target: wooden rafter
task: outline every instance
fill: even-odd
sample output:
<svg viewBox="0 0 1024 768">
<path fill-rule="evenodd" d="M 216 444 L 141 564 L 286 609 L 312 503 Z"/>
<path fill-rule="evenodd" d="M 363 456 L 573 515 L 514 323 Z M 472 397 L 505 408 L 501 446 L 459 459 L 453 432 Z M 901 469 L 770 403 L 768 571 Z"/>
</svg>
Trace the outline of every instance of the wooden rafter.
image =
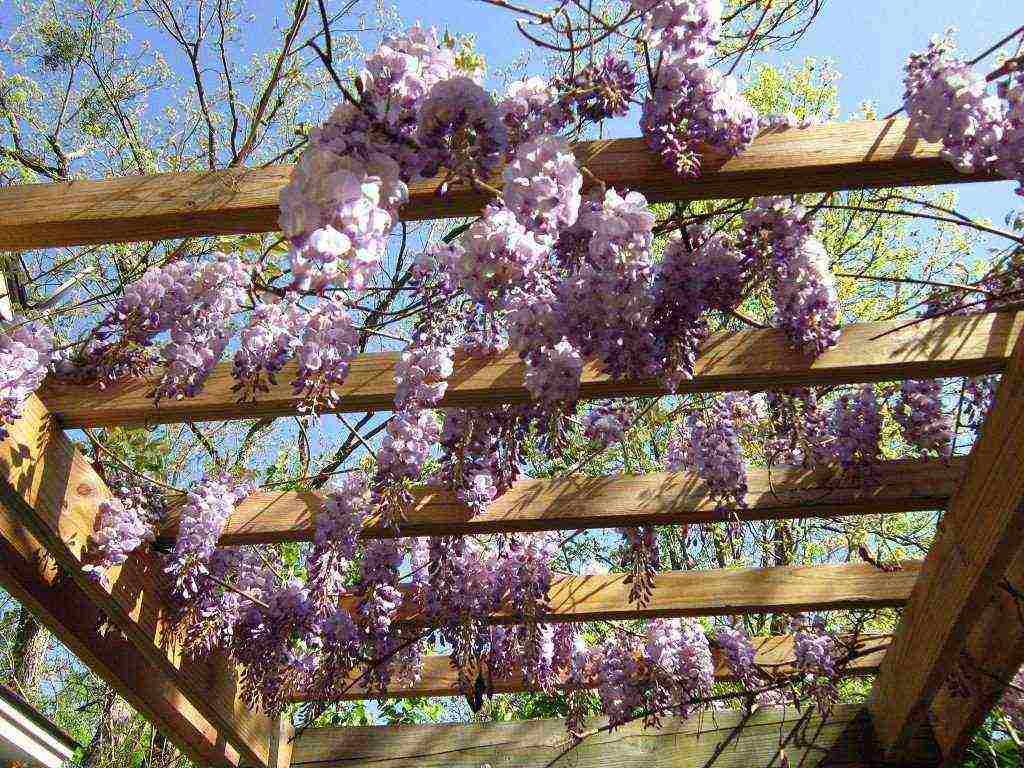
<svg viewBox="0 0 1024 768">
<path fill-rule="evenodd" d="M 237 765 L 241 763 L 240 755 L 215 726 L 202 714 L 144 658 L 141 652 L 117 632 L 99 632 L 106 617 L 82 589 L 59 569 L 39 543 L 27 531 L 13 512 L 0 504 L 0 586 L 24 605 L 66 646 L 93 671 L 110 685 L 138 711 L 163 731 L 186 756 L 201 765 Z"/>
<path fill-rule="evenodd" d="M 0 443 L 0 502 L 18 524 L 5 533 L 28 553 L 36 540 L 72 580 L 77 588 L 69 593 L 88 597 L 87 607 L 108 618 L 138 652 L 145 665 L 135 657 L 127 657 L 123 673 L 152 675 L 133 682 L 160 689 L 155 695 L 182 701 L 182 712 L 198 712 L 248 765 L 266 766 L 270 730 L 267 718 L 246 708 L 239 699 L 233 674 L 219 673 L 206 662 L 183 656 L 174 640 L 167 633 L 167 614 L 162 598 L 162 570 L 151 556 L 141 554 L 108 572 L 111 586 L 101 585 L 83 570 L 82 551 L 97 517 L 99 503 L 112 495 L 104 482 L 54 422 L 38 399 L 33 396 L 24 404 L 21 417 L 9 426 L 9 436 Z M 171 717 L 150 708 L 169 728 L 176 726 Z M 183 743 L 194 738 L 194 734 L 184 732 L 177 734 Z M 203 730 L 200 719 L 195 727 Z"/>
<path fill-rule="evenodd" d="M 726 569 L 659 572 L 655 574 L 652 594 L 645 605 L 638 607 L 629 600 L 630 587 L 627 574 L 568 575 L 556 577 L 548 593 L 549 610 L 540 616 L 540 620 L 580 622 L 602 620 L 746 614 L 755 613 L 897 607 L 905 603 L 917 577 L 920 562 L 908 561 L 896 572 L 887 572 L 863 563 L 742 569 Z M 408 601 L 398 611 L 398 620 L 414 623 L 420 618 L 421 605 Z M 513 623 L 518 620 L 507 610 L 490 615 L 493 623 Z M 342 598 L 343 607 L 354 608 L 354 598 Z"/>
<path fill-rule="evenodd" d="M 905 759 L 889 762 L 879 757 L 863 707 L 837 704 L 824 721 L 819 714 L 791 707 L 759 709 L 746 720 L 739 709 L 719 709 L 713 714 L 682 720 L 666 718 L 658 729 L 646 729 L 636 721 L 618 729 L 593 733 L 574 748 L 566 735 L 564 720 L 545 720 L 457 725 L 395 725 L 380 727 L 310 728 L 295 740 L 292 768 L 475 768 L 486 765 L 537 768 L 566 765 L 575 768 L 701 768 L 713 764 L 715 768 L 792 765 L 807 768 L 842 768 L 903 766 L 907 768 L 935 766 L 938 752 L 926 733 L 917 738 Z M 597 730 L 605 721 L 588 722 L 588 730 Z"/>
<path fill-rule="evenodd" d="M 416 681 L 408 684 L 394 683 L 382 692 L 368 690 L 359 678 L 358 672 L 352 675 L 349 683 L 352 687 L 340 695 L 330 698 L 340 701 L 371 698 L 394 699 L 461 695 L 464 691 L 459 687 L 458 676 L 449 656 L 426 656 L 423 660 L 423 668 Z M 766 636 L 750 638 L 757 652 L 755 663 L 773 673 L 785 674 L 794 670 L 793 636 Z M 887 640 L 865 636 L 857 646 L 858 656 L 851 661 L 844 671 L 847 676 L 875 674 L 888 644 Z M 492 679 L 484 672 L 490 694 L 513 693 L 537 690 L 520 675 Z M 720 650 L 713 647 L 716 680 L 732 682 L 733 678 Z M 317 698 L 312 692 L 297 689 L 290 697 L 292 701 L 305 701 Z M 568 689 L 563 679 L 555 684 L 561 690 Z"/>
<path fill-rule="evenodd" d="M 704 345 L 692 380 L 681 383 L 680 392 L 750 390 L 993 373 L 1002 371 L 1024 324 L 1024 313 L 992 313 L 972 316 L 953 316 L 921 321 L 904 328 L 905 321 L 854 324 L 844 327 L 837 344 L 813 360 L 793 350 L 785 336 L 777 330 L 747 330 L 716 335 Z M 218 364 L 203 388 L 193 399 L 162 401 L 157 407 L 148 396 L 155 379 L 135 379 L 102 389 L 47 381 L 38 396 L 65 427 L 130 425 L 294 415 L 304 401 L 291 386 L 294 369 L 288 365 L 273 385 L 254 402 L 238 403 L 230 361 Z M 469 406 L 529 400 L 524 384 L 524 365 L 514 353 L 493 360 L 457 359 L 442 406 Z M 392 409 L 395 390 L 395 352 L 360 355 L 352 363 L 346 380 L 338 389 L 337 412 L 355 412 Z M 591 398 L 666 394 L 662 381 L 612 380 L 592 363 L 583 370 L 581 396 Z"/>
<path fill-rule="evenodd" d="M 593 175 L 606 183 L 643 192 L 652 201 L 693 200 L 988 180 L 993 176 L 960 174 L 940 156 L 938 144 L 925 142 L 909 132 L 906 119 L 857 121 L 796 129 L 781 129 L 762 134 L 746 152 L 727 161 L 709 154 L 702 159 L 703 174 L 697 179 L 680 178 L 667 171 L 640 138 L 583 142 L 574 148 Z M 24 250 L 43 247 L 153 240 L 199 235 L 263 232 L 278 229 L 278 193 L 290 178 L 291 165 L 264 168 L 128 177 L 106 180 L 17 186 L 0 189 L 0 249 Z M 454 189 L 444 198 L 438 194 L 439 181 L 414 182 L 401 218 L 411 220 L 458 217 L 477 213 L 489 198 L 468 186 Z"/>
<path fill-rule="evenodd" d="M 869 486 L 857 480 L 843 480 L 832 468 L 806 469 L 785 466 L 771 470 L 749 468 L 745 506 L 722 509 L 696 473 L 657 473 L 640 476 L 583 477 L 521 480 L 477 515 L 452 492 L 438 487 L 416 491 L 413 504 L 395 529 L 373 518 L 364 529 L 363 538 L 384 538 L 396 536 L 444 536 L 675 524 L 679 525 L 727 521 L 831 517 L 942 509 L 962 478 L 964 459 L 954 458 L 948 461 L 891 461 L 881 465 Z M 312 540 L 316 516 L 323 499 L 317 492 L 266 491 L 252 495 L 236 507 L 218 543 L 222 546 Z M 176 521 L 172 516 L 160 539 L 168 544 L 176 534 Z"/>
<path fill-rule="evenodd" d="M 951 761 L 1003 690 L 999 681 L 1009 681 L 1024 661 L 1024 619 L 1017 599 L 1006 590 L 1024 590 L 1024 360 L 1024 339 L 1018 342 L 999 387 L 995 403 L 970 456 L 964 481 L 951 499 L 921 573 L 875 687 L 870 708 L 880 740 L 889 750 L 901 750 L 932 710 L 944 732 L 941 740 Z M 969 704 L 950 702 L 948 692 L 937 701 L 937 695 L 949 677 L 962 664 L 969 677 L 979 678 Z"/>
</svg>

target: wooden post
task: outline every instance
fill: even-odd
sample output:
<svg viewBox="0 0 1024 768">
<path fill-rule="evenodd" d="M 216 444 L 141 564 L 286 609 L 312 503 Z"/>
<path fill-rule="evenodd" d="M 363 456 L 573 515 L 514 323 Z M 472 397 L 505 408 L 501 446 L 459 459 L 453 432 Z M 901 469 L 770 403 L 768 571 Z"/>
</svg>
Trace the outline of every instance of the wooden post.
<svg viewBox="0 0 1024 768">
<path fill-rule="evenodd" d="M 989 679 L 1008 681 L 1024 659 L 1024 628 L 1014 600 L 1007 600 L 1006 582 L 1016 589 L 1024 588 L 1024 360 L 1024 339 L 1018 340 L 989 417 L 971 453 L 966 474 L 943 519 L 874 688 L 870 709 L 880 742 L 891 752 L 902 749 L 925 721 L 941 687 L 963 663 L 969 673 L 972 665 L 981 666 Z M 1000 689 L 998 683 L 979 692 L 979 704 L 963 708 L 958 716 L 944 708 L 943 729 L 951 733 L 941 739 L 954 753 L 963 746 L 969 728 L 994 701 Z M 993 654 L 982 653 L 988 649 L 999 649 Z"/>
</svg>

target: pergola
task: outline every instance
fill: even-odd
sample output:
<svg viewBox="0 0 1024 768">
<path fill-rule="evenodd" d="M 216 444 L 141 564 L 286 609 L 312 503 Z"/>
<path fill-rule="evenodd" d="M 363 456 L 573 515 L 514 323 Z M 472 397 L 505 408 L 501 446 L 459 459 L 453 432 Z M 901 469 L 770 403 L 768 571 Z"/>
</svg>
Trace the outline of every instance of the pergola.
<svg viewBox="0 0 1024 768">
<path fill-rule="evenodd" d="M 1024 660 L 1024 626 L 1018 599 L 1024 589 L 1024 343 L 1020 341 L 1024 313 L 999 313 L 847 326 L 837 345 L 812 361 L 793 351 L 777 330 L 747 330 L 709 339 L 684 392 L 767 389 L 1000 373 L 1002 378 L 994 408 L 968 459 L 891 462 L 882 466 L 875 486 L 840 488 L 824 496 L 832 471 L 793 469 L 768 477 L 752 471 L 746 508 L 729 512 L 749 521 L 946 509 L 928 557 L 890 573 L 866 564 L 659 572 L 650 601 L 641 609 L 630 603 L 624 574 L 561 577 L 551 589 L 549 621 L 573 621 L 903 606 L 903 617 L 894 639 L 859 657 L 850 672 L 877 676 L 868 706 L 838 705 L 827 719 L 791 708 L 725 711 L 648 731 L 636 724 L 586 739 L 571 754 L 572 765 L 743 766 L 780 764 L 780 745 L 802 765 L 951 764 Z M 199 661 L 182 654 L 165 629 L 164 575 L 153 553 L 140 551 L 112 572 L 106 588 L 83 572 L 82 552 L 108 488 L 66 435 L 64 429 L 290 415 L 301 405 L 285 375 L 254 403 L 237 403 L 228 363 L 220 366 L 196 398 L 154 404 L 147 396 L 153 380 L 131 380 L 105 390 L 49 382 L 28 403 L 0 450 L 0 584 L 32 610 L 55 635 L 193 759 L 202 765 L 299 766 L 545 766 L 569 746 L 560 720 L 458 725 L 309 729 L 293 741 L 289 723 L 250 710 L 240 701 L 235 668 L 223 658 Z M 655 202 L 996 180 L 990 175 L 961 175 L 940 157 L 939 146 L 915 137 L 901 118 L 770 131 L 735 160 L 705 157 L 700 179 L 683 179 L 667 173 L 639 138 L 580 143 L 574 149 L 597 179 L 638 190 Z M 0 188 L 0 251 L 276 230 L 278 193 L 291 168 L 280 166 Z M 444 535 L 707 522 L 726 519 L 688 474 L 524 480 L 477 517 L 446 492 L 424 488 L 401 526 L 400 535 Z M 228 544 L 310 540 L 318 498 L 312 493 L 289 491 L 256 495 L 239 506 L 220 542 Z M 442 407 L 526 401 L 522 363 L 512 354 L 489 360 L 458 360 Z M 360 355 L 340 390 L 337 411 L 389 410 L 394 396 L 394 353 Z M 413 220 L 472 215 L 487 197 L 466 187 L 438 197 L 435 183 L 413 184 L 403 218 Z M 455 694 L 459 689 L 446 657 L 429 657 L 416 687 L 388 689 L 390 698 Z M 665 393 L 659 381 L 613 380 L 589 365 L 580 391 L 584 398 Z M 968 698 L 952 695 L 945 683 L 964 655 L 984 666 Z M 791 637 L 755 638 L 761 663 L 784 665 L 793 658 Z M 522 679 L 495 680 L 495 691 L 526 690 Z M 396 535 L 373 521 L 362 534 L 369 538 Z M 365 697 L 366 689 L 354 685 L 348 697 Z M 105 619 L 118 631 L 99 632 Z"/>
</svg>

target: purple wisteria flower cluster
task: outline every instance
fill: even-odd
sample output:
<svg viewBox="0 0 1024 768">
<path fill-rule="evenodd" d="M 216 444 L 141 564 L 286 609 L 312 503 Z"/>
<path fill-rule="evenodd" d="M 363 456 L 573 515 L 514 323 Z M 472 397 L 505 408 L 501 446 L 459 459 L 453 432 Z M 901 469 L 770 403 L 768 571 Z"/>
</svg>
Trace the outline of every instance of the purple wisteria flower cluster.
<svg viewBox="0 0 1024 768">
<path fill-rule="evenodd" d="M 52 331 L 44 324 L 32 321 L 28 322 L 17 319 L 11 331 L 0 329 L 0 440 L 7 436 L 5 427 L 19 417 L 24 401 L 38 389 L 46 375 L 53 355 L 54 341 Z"/>
<path fill-rule="evenodd" d="M 942 143 L 944 156 L 963 173 L 991 171 L 1020 183 L 1016 193 L 1024 195 L 1024 77 L 1018 69 L 1010 68 L 992 90 L 987 77 L 975 69 L 974 65 L 958 57 L 951 32 L 932 40 L 924 52 L 911 54 L 906 65 L 904 105 L 913 125 L 927 140 Z"/>
</svg>

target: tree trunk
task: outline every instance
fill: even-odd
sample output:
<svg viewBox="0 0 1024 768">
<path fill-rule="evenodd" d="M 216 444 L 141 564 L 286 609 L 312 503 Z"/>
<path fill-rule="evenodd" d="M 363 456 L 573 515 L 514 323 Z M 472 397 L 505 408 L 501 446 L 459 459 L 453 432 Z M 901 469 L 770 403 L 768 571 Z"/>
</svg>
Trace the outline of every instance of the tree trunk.
<svg viewBox="0 0 1024 768">
<path fill-rule="evenodd" d="M 171 741 L 164 736 L 158 729 L 155 733 L 153 742 L 152 753 L 148 764 L 148 768 L 176 768 L 180 762 L 181 754 Z"/>
<path fill-rule="evenodd" d="M 103 712 L 90 741 L 84 751 L 81 764 L 82 768 L 95 768 L 109 762 L 108 756 L 114 751 L 125 734 L 125 728 L 133 713 L 127 702 L 117 695 L 113 689 L 107 688 L 104 698 Z"/>
<path fill-rule="evenodd" d="M 13 668 L 12 666 L 13 686 L 26 699 L 32 700 L 36 695 L 44 669 L 46 657 L 52 641 L 52 636 L 25 607 L 21 607 L 12 650 Z"/>
</svg>

